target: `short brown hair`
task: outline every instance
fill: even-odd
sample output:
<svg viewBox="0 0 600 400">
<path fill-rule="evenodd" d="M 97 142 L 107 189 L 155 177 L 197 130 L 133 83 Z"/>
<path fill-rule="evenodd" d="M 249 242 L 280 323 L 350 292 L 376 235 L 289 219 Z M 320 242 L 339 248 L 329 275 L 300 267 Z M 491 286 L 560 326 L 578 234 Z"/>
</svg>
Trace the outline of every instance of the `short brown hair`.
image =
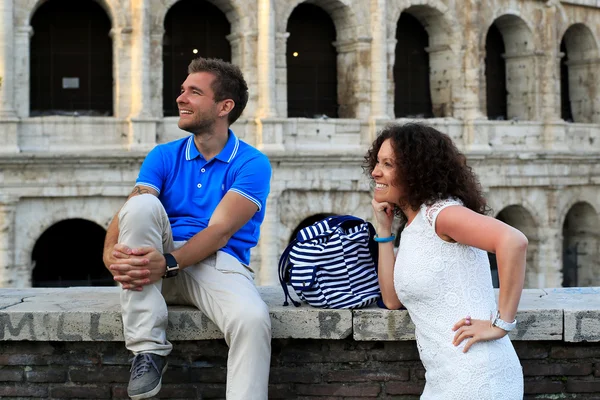
<svg viewBox="0 0 600 400">
<path fill-rule="evenodd" d="M 230 126 L 239 118 L 246 106 L 248 101 L 248 87 L 241 71 L 238 67 L 228 62 L 219 59 L 199 57 L 191 61 L 188 67 L 188 74 L 203 72 L 212 73 L 215 77 L 212 87 L 215 102 L 221 101 L 227 99 L 231 99 L 235 102 L 235 106 L 228 115 L 228 122 Z"/>
</svg>

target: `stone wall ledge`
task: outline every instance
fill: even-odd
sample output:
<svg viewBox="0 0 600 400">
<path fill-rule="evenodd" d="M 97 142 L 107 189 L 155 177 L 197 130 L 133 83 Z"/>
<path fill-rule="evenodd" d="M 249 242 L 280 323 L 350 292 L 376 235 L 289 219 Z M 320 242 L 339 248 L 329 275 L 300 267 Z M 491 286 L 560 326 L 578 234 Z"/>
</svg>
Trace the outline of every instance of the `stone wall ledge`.
<svg viewBox="0 0 600 400">
<path fill-rule="evenodd" d="M 55 288 L 0 289 L 0 341 L 123 341 L 119 299 L 119 288 L 77 287 L 73 288 Z M 406 310 L 391 311 L 373 307 L 357 310 L 330 310 L 313 308 L 306 305 L 297 308 L 292 305 L 284 307 L 281 287 L 260 287 L 259 291 L 269 307 L 272 321 L 273 337 L 277 339 L 291 338 L 298 339 L 343 339 L 351 336 L 358 341 L 414 341 L 414 327 Z M 509 334 L 513 340 L 534 341 L 600 342 L 600 287 L 582 288 L 532 289 L 524 290 L 517 317 L 519 321 L 518 328 Z M 185 306 L 169 306 L 168 338 L 173 341 L 220 339 L 222 335 L 215 325 L 196 308 Z"/>
</svg>

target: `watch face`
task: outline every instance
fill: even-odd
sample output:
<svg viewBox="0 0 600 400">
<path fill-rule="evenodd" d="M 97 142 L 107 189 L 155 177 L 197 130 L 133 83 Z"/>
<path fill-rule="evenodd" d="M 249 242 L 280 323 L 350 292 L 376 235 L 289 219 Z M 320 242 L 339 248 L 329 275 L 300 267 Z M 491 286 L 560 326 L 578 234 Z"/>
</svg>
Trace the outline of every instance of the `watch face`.
<svg viewBox="0 0 600 400">
<path fill-rule="evenodd" d="M 173 268 L 171 269 L 167 269 L 166 274 L 165 272 L 164 278 L 169 278 L 177 276 L 178 274 L 179 269 L 177 268 Z"/>
</svg>

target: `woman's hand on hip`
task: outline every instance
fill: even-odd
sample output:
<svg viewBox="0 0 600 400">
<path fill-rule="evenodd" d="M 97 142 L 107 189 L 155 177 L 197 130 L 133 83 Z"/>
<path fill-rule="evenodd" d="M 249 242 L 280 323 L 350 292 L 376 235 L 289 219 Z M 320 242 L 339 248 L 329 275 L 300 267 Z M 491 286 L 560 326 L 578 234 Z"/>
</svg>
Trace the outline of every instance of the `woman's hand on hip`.
<svg viewBox="0 0 600 400">
<path fill-rule="evenodd" d="M 490 320 L 479 320 L 466 317 L 457 322 L 452 329 L 455 333 L 456 332 L 452 343 L 456 346 L 460 345 L 464 340 L 468 340 L 463 350 L 465 354 L 472 345 L 478 342 L 496 340 L 504 337 L 507 333 L 505 330 L 491 325 Z"/>
</svg>

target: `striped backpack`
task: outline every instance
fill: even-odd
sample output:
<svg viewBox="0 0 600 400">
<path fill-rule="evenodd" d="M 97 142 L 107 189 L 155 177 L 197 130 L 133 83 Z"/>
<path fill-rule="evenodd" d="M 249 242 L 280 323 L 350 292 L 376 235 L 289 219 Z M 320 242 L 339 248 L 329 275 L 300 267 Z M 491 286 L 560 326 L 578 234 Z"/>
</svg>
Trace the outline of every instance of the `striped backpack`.
<svg viewBox="0 0 600 400">
<path fill-rule="evenodd" d="M 375 232 L 372 224 L 356 217 L 344 215 L 326 218 L 300 230 L 296 237 L 286 248 L 279 260 L 279 277 L 285 296 L 284 306 L 288 306 L 288 297 L 296 307 L 301 305 L 289 295 L 288 284 L 292 287 L 300 299 L 312 306 L 323 308 L 358 308 L 366 306 L 380 299 L 380 292 L 377 275 L 378 245 L 373 239 Z"/>
</svg>

